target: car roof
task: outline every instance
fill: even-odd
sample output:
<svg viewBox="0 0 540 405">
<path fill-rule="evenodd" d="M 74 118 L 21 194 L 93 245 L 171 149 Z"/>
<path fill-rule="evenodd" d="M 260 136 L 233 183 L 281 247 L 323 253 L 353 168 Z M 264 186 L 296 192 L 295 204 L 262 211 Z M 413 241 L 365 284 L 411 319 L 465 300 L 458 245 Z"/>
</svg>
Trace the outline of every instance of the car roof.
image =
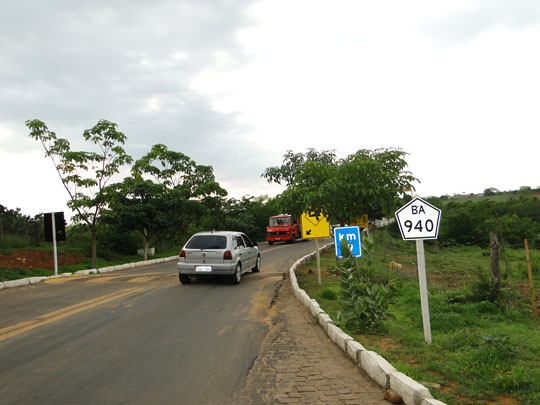
<svg viewBox="0 0 540 405">
<path fill-rule="evenodd" d="M 221 235 L 226 236 L 228 235 L 239 234 L 243 232 L 235 231 L 205 231 L 203 232 L 199 232 L 193 235 L 193 236 L 200 235 Z"/>
</svg>

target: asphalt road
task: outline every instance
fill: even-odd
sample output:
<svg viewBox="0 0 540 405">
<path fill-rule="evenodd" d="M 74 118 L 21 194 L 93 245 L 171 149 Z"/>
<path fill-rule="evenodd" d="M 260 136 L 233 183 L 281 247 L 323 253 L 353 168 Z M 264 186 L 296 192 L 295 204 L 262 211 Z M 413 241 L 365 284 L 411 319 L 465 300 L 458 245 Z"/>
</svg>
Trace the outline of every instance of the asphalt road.
<svg viewBox="0 0 540 405">
<path fill-rule="evenodd" d="M 268 315 L 276 289 L 284 274 L 297 259 L 314 250 L 314 242 L 306 241 L 288 245 L 261 246 L 262 266 L 260 273 L 245 273 L 239 285 L 231 285 L 220 280 L 199 280 L 189 285 L 181 285 L 178 281 L 175 262 L 104 274 L 53 279 L 31 286 L 0 290 L 0 404 L 145 404 L 149 403 L 186 404 L 231 404 L 235 393 L 244 386 L 246 375 L 256 358 L 270 321 Z"/>
</svg>

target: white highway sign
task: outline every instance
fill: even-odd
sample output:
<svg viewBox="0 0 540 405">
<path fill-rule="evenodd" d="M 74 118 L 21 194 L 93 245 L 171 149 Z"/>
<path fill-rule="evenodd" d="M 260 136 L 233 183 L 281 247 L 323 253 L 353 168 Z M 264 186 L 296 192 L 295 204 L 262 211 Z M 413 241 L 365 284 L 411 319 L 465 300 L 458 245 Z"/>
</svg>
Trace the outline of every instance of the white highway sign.
<svg viewBox="0 0 540 405">
<path fill-rule="evenodd" d="M 419 198 L 415 198 L 398 210 L 395 214 L 403 240 L 416 240 L 418 273 L 424 334 L 425 342 L 431 345 L 432 341 L 427 286 L 426 266 L 425 266 L 424 239 L 436 239 L 438 235 L 439 226 L 441 214 L 441 210 L 427 202 Z"/>
<path fill-rule="evenodd" d="M 396 219 L 398 223 L 403 240 L 437 239 L 441 214 L 441 210 L 427 202 L 417 197 L 395 212 Z"/>
</svg>

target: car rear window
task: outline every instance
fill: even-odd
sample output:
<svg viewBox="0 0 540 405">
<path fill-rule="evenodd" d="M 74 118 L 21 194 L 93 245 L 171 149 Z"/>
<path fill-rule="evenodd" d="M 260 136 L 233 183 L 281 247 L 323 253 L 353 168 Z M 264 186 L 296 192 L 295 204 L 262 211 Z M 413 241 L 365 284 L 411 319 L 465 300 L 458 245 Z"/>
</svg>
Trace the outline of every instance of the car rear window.
<svg viewBox="0 0 540 405">
<path fill-rule="evenodd" d="M 190 240 L 186 246 L 187 249 L 226 249 L 226 236 L 218 235 L 196 235 Z"/>
</svg>

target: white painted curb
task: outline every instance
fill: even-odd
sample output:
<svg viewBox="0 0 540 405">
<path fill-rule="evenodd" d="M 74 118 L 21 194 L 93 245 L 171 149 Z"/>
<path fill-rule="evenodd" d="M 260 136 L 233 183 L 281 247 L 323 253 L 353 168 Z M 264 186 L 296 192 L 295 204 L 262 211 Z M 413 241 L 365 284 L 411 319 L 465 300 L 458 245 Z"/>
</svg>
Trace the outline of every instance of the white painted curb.
<svg viewBox="0 0 540 405">
<path fill-rule="evenodd" d="M 420 405 L 424 399 L 433 399 L 427 388 L 413 380 L 404 374 L 396 371 L 396 372 L 390 374 L 390 385 L 393 390 L 400 395 L 406 404 L 416 404 Z"/>
<path fill-rule="evenodd" d="M 319 325 L 324 329 L 330 340 L 336 343 L 351 359 L 358 367 L 363 369 L 373 380 L 386 389 L 390 388 L 400 395 L 406 405 L 447 405 L 442 402 L 434 399 L 427 388 L 400 372 L 381 356 L 374 352 L 367 350 L 361 345 L 335 325 L 329 315 L 322 310 L 315 299 L 311 299 L 305 291 L 299 288 L 295 273 L 295 269 L 317 253 L 313 252 L 298 260 L 289 270 L 291 286 L 294 294 L 308 309 L 314 316 L 318 316 Z M 322 251 L 335 243 L 332 242 L 318 249 Z"/>
<path fill-rule="evenodd" d="M 81 270 L 74 273 L 63 273 L 57 276 L 43 277 L 33 277 L 0 282 L 0 289 L 24 286 L 32 284 L 36 284 L 49 279 L 68 277 L 74 275 L 85 275 L 101 273 L 105 273 L 117 270 L 139 267 L 160 263 L 171 261 L 178 260 L 178 256 L 174 256 L 170 257 L 144 261 L 125 264 L 116 266 L 112 266 L 98 269 Z M 309 298 L 306 293 L 308 302 Z"/>
</svg>

